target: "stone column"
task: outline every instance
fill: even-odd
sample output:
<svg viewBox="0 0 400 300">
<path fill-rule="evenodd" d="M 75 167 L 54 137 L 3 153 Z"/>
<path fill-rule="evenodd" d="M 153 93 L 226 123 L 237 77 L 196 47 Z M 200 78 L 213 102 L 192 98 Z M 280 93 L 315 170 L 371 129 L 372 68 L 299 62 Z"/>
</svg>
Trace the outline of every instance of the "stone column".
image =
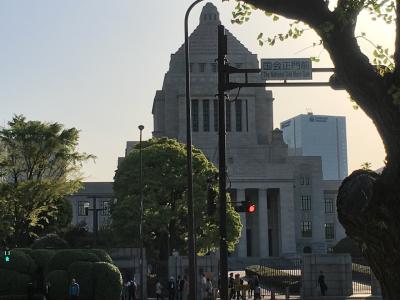
<svg viewBox="0 0 400 300">
<path fill-rule="evenodd" d="M 291 183 L 280 188 L 279 202 L 280 218 L 280 232 L 281 248 L 280 255 L 287 256 L 292 255 L 296 253 L 296 247 L 295 224 L 295 218 L 294 196 L 293 187 Z"/>
<path fill-rule="evenodd" d="M 268 221 L 267 198 L 267 194 L 266 189 L 259 189 L 258 192 L 258 206 L 256 209 L 257 213 L 258 211 L 258 215 L 259 243 L 259 256 L 261 257 L 265 257 L 269 256 L 268 249 Z"/>
<path fill-rule="evenodd" d="M 239 212 L 241 221 L 243 227 L 242 228 L 240 240 L 238 246 L 238 257 L 247 257 L 247 240 L 246 231 L 247 227 L 246 218 L 246 213 L 244 212 Z M 236 201 L 245 201 L 245 189 L 237 189 L 236 192 Z"/>
</svg>

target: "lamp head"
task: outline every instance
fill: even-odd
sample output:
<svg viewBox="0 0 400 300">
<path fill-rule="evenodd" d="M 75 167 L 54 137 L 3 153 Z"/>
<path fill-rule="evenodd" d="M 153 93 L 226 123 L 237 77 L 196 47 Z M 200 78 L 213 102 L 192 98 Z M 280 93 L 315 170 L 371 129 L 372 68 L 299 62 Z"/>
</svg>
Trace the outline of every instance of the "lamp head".
<svg viewBox="0 0 400 300">
<path fill-rule="evenodd" d="M 144 126 L 143 125 L 139 125 L 138 128 L 141 132 L 144 128 Z"/>
</svg>

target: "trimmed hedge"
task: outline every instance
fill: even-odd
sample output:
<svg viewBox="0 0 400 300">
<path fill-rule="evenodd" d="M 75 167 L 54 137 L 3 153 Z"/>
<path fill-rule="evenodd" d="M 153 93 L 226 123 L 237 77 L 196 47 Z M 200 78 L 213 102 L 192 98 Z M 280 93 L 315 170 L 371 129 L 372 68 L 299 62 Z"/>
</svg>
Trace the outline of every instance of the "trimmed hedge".
<svg viewBox="0 0 400 300">
<path fill-rule="evenodd" d="M 50 299 L 63 300 L 68 300 L 69 298 L 68 293 L 69 281 L 69 277 L 67 271 L 61 270 L 56 270 L 47 274 L 45 281 L 50 283 L 49 296 Z"/>
<path fill-rule="evenodd" d="M 87 251 L 81 250 L 60 250 L 53 256 L 49 262 L 47 271 L 60 270 L 68 270 L 69 266 L 73 263 L 77 261 L 95 262 L 99 262 L 100 260 L 97 255 L 94 254 Z"/>
<path fill-rule="evenodd" d="M 71 279 L 74 278 L 76 279 L 80 287 L 80 293 L 79 300 L 89 300 L 93 299 L 93 295 L 94 279 L 92 271 L 93 263 L 89 262 L 73 262 L 68 269 L 68 273 Z"/>
<path fill-rule="evenodd" d="M 119 300 L 121 292 L 122 286 L 122 277 L 117 267 L 111 264 L 104 262 L 93 263 L 92 272 L 94 277 L 95 287 L 95 291 L 94 300 Z"/>
<path fill-rule="evenodd" d="M 96 255 L 97 255 L 100 260 L 100 261 L 105 262 L 112 264 L 113 264 L 113 261 L 109 254 L 104 250 L 102 249 L 88 249 L 87 251 Z"/>
<path fill-rule="evenodd" d="M 31 280 L 31 277 L 29 275 L 18 273 L 19 272 L 4 269 L 0 269 L 0 295 L 11 295 L 26 294 L 28 284 Z"/>
<path fill-rule="evenodd" d="M 47 234 L 47 235 L 40 237 L 35 240 L 31 246 L 32 249 L 44 249 L 48 248 L 53 249 L 64 249 L 69 248 L 69 244 L 63 239 L 56 234 Z"/>
<path fill-rule="evenodd" d="M 16 249 L 12 250 L 11 251 L 11 257 L 10 261 L 6 263 L 4 260 L 0 260 L 0 269 L 4 269 L 30 275 L 34 273 L 37 267 L 33 259 L 23 251 Z"/>
<path fill-rule="evenodd" d="M 30 255 L 34 261 L 38 268 L 40 268 L 44 271 L 45 271 L 50 261 L 55 254 L 56 253 L 54 250 L 42 249 L 37 249 L 30 252 Z"/>
</svg>

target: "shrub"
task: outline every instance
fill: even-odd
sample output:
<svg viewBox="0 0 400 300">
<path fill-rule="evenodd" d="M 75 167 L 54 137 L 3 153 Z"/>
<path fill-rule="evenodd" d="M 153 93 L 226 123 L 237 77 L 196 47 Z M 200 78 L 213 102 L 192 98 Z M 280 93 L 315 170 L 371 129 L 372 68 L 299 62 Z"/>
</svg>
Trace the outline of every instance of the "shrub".
<svg viewBox="0 0 400 300">
<path fill-rule="evenodd" d="M 104 262 L 93 263 L 92 272 L 94 277 L 95 291 L 94 300 L 119 300 L 122 287 L 122 277 L 117 267 L 111 264 Z"/>
<path fill-rule="evenodd" d="M 21 294 L 26 294 L 27 286 L 30 281 L 31 281 L 31 277 L 30 276 L 26 274 L 22 274 L 15 271 L 3 269 L 0 269 L 0 295 Z"/>
<path fill-rule="evenodd" d="M 93 299 L 93 278 L 92 269 L 93 263 L 89 262 L 73 262 L 68 269 L 68 273 L 70 278 L 75 278 L 80 286 L 80 294 L 79 299 L 84 300 L 89 300 Z"/>
<path fill-rule="evenodd" d="M 31 251 L 30 255 L 36 264 L 38 268 L 40 268 L 44 271 L 45 271 L 51 259 L 55 254 L 56 253 L 54 250 L 42 249 L 37 249 L 32 251 Z"/>
<path fill-rule="evenodd" d="M 56 270 L 47 274 L 45 281 L 50 283 L 49 294 L 49 298 L 51 299 L 62 300 L 68 300 L 69 298 L 68 293 L 69 279 L 67 271 L 61 270 Z"/>
<path fill-rule="evenodd" d="M 40 237 L 35 240 L 31 246 L 32 249 L 64 249 L 69 248 L 69 246 L 67 242 L 56 234 L 47 234 L 47 235 Z"/>
<path fill-rule="evenodd" d="M 56 252 L 56 253 L 51 259 L 48 265 L 48 271 L 59 270 L 63 270 L 67 271 L 70 265 L 74 262 L 80 261 L 93 262 L 99 262 L 100 260 L 97 255 L 88 252 L 83 250 L 61 250 Z"/>
<path fill-rule="evenodd" d="M 113 264 L 113 261 L 109 254 L 104 250 L 102 249 L 88 249 L 87 251 L 96 255 L 101 260 L 99 261 L 106 262 L 112 264 Z"/>
<path fill-rule="evenodd" d="M 11 258 L 9 262 L 5 262 L 4 260 L 0 260 L 0 269 L 4 269 L 30 275 L 34 273 L 36 269 L 36 267 L 35 263 L 32 258 L 23 251 L 17 249 L 13 249 L 12 251 L 11 249 Z"/>
</svg>

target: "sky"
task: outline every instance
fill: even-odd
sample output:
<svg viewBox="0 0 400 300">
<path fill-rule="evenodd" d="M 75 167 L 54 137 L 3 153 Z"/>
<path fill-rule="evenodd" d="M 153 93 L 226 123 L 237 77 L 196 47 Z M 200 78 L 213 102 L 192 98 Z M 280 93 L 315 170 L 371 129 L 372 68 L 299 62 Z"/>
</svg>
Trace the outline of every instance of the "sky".
<svg viewBox="0 0 400 300">
<path fill-rule="evenodd" d="M 194 0 L 149 0 L 1 0 L 0 6 L 0 125 L 4 127 L 14 114 L 22 114 L 31 120 L 63 123 L 67 128 L 74 127 L 80 130 L 79 151 L 97 155 L 96 161 L 87 161 L 83 167 L 84 181 L 112 181 L 119 157 L 124 155 L 126 141 L 139 139 L 138 125 L 144 125 L 144 139 L 150 138 L 153 127 L 151 109 L 156 90 L 161 89 L 164 75 L 169 66 L 170 54 L 176 52 L 184 40 L 183 20 L 185 11 Z M 382 142 L 372 122 L 360 109 L 354 111 L 347 92 L 315 87 L 311 88 L 272 88 L 274 99 L 274 126 L 278 128 L 281 121 L 311 111 L 315 114 L 322 114 L 346 116 L 349 172 L 358 168 L 365 162 L 371 162 L 373 170 L 382 167 L 385 155 Z M 276 58 L 320 56 L 321 62 L 312 66 L 317 67 L 332 67 L 329 56 L 321 47 L 311 47 L 320 39 L 310 30 L 306 31 L 303 38 L 278 44 L 273 47 L 259 47 L 256 38 L 261 31 L 267 36 L 286 31 L 289 21 L 281 18 L 276 23 L 260 12 L 255 12 L 249 23 L 242 25 L 232 25 L 230 21 L 235 1 L 225 2 L 213 0 L 214 4 L 218 7 L 222 23 L 252 52 L 257 54 L 259 58 Z M 366 15 L 359 18 L 358 32 L 365 31 L 370 39 L 379 44 L 392 48 L 394 39 L 394 29 L 377 22 L 372 25 Z M 196 28 L 203 3 L 194 8 L 190 17 L 190 31 Z M 372 48 L 367 42 L 359 41 L 366 54 L 372 53 Z"/>
</svg>

